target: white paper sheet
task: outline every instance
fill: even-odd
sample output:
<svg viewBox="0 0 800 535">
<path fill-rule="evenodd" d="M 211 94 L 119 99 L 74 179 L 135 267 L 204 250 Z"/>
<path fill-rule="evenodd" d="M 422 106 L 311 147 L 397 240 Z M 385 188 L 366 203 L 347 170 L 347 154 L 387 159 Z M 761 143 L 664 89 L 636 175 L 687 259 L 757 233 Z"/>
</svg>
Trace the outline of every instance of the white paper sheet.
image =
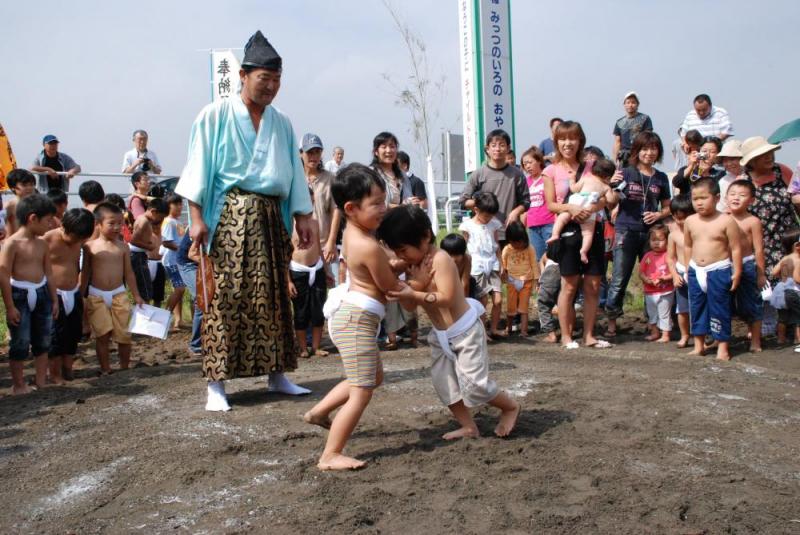
<svg viewBox="0 0 800 535">
<path fill-rule="evenodd" d="M 167 338 L 172 322 L 172 315 L 170 311 L 145 304 L 140 306 L 135 306 L 132 311 L 131 318 L 128 329 L 131 334 L 140 334 L 155 337 L 163 340 Z"/>
</svg>

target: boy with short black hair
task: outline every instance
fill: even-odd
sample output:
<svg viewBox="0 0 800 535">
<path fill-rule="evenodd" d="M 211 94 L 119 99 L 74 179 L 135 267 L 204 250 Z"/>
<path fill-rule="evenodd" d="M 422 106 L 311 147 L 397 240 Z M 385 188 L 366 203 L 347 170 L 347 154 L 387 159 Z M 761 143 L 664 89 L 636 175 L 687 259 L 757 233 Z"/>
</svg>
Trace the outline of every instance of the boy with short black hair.
<svg viewBox="0 0 800 535">
<path fill-rule="evenodd" d="M 478 288 L 479 298 L 485 307 L 490 298 L 492 304 L 489 337 L 493 339 L 500 339 L 505 337 L 498 330 L 498 325 L 501 313 L 502 301 L 502 279 L 504 275 L 499 244 L 499 231 L 503 225 L 495 216 L 498 211 L 498 201 L 494 194 L 490 192 L 483 191 L 475 194 L 473 206 L 474 216 L 462 222 L 459 229 L 467 242 L 467 247 L 472 260 L 471 274 L 476 280 Z"/>
<path fill-rule="evenodd" d="M 431 371 L 434 387 L 441 401 L 447 406 L 461 426 L 458 430 L 447 433 L 442 437 L 446 440 L 479 436 L 479 431 L 470 413 L 470 408 L 488 404 L 499 408 L 502 412 L 495 430 L 497 436 L 506 437 L 513 431 L 521 406 L 506 393 L 499 390 L 495 382 L 489 378 L 488 352 L 485 331 L 480 317 L 484 308 L 475 300 L 465 298 L 458 270 L 449 255 L 435 246 L 434 237 L 427 214 L 417 206 L 403 205 L 389 211 L 378 229 L 377 236 L 410 266 L 411 279 L 397 290 L 390 290 L 387 295 L 398 299 L 407 308 L 424 307 L 433 326 L 428 338 L 433 360 Z"/>
<path fill-rule="evenodd" d="M 725 200 L 729 212 L 739 227 L 741 236 L 742 276 L 734 297 L 735 311 L 748 325 L 750 333 L 750 352 L 761 352 L 761 327 L 763 316 L 763 302 L 760 291 L 766 284 L 764 251 L 763 244 L 763 227 L 760 219 L 749 213 L 748 209 L 754 200 L 756 191 L 753 183 L 748 180 L 736 180 L 728 186 Z"/>
<path fill-rule="evenodd" d="M 58 314 L 55 287 L 51 281 L 52 275 L 47 243 L 41 237 L 49 230 L 56 207 L 45 195 L 31 194 L 20 199 L 16 207 L 16 217 L 20 228 L 7 237 L 0 253 L 0 286 L 6 310 L 7 323 L 10 332 L 9 363 L 13 384 L 12 391 L 13 395 L 24 394 L 30 391 L 24 380 L 24 362 L 32 351 L 35 364 L 35 385 L 40 388 L 46 385 L 48 363 L 47 358 L 50 342 L 52 321 Z"/>
<path fill-rule="evenodd" d="M 709 333 L 717 342 L 717 360 L 730 360 L 729 343 L 731 336 L 731 304 L 730 293 L 736 290 L 740 281 L 742 264 L 740 238 L 740 231 L 733 217 L 717 211 L 716 207 L 719 200 L 719 185 L 713 178 L 703 177 L 691 185 L 692 203 L 696 213 L 688 217 L 684 224 L 685 258 L 689 260 L 688 279 L 691 326 L 691 333 L 694 337 L 694 350 L 689 354 L 702 356 L 705 352 L 704 338 Z"/>
<path fill-rule="evenodd" d="M 88 296 L 86 300 L 86 307 L 90 323 L 96 338 L 96 351 L 103 375 L 111 374 L 109 348 L 112 337 L 117 342 L 120 365 L 120 369 L 127 369 L 130 363 L 132 338 L 128 331 L 131 307 L 126 291 L 126 284 L 138 306 L 145 303 L 140 296 L 132 269 L 129 249 L 127 245 L 119 239 L 123 220 L 122 209 L 108 202 L 102 202 L 95 207 L 94 218 L 99 231 L 98 237 L 91 240 L 86 244 L 81 283 L 81 293 Z"/>
<path fill-rule="evenodd" d="M 325 447 L 317 465 L 322 470 L 345 470 L 362 468 L 366 462 L 342 455 L 343 449 L 371 398 L 374 390 L 384 379 L 376 338 L 380 323 L 385 314 L 386 292 L 397 288 L 398 282 L 392 270 L 388 256 L 373 235 L 386 211 L 386 184 L 374 170 L 362 165 L 353 163 L 340 170 L 334 178 L 331 190 L 336 205 L 345 215 L 347 222 L 344 232 L 342 254 L 347 260 L 347 282 L 330 291 L 324 309 L 332 339 L 339 350 L 347 379 L 339 383 L 316 405 L 304 415 L 305 422 L 331 429 Z M 328 415 L 341 406 L 332 422 Z"/>
<path fill-rule="evenodd" d="M 669 208 L 674 221 L 670 228 L 667 246 L 667 262 L 671 272 L 675 289 L 675 307 L 680 333 L 680 339 L 677 346 L 683 348 L 687 347 L 691 338 L 690 331 L 688 285 L 686 281 L 686 267 L 688 263 L 685 256 L 684 226 L 686 218 L 695 213 L 690 196 L 686 195 L 678 195 L 673 198 Z"/>
<path fill-rule="evenodd" d="M 471 257 L 467 251 L 467 243 L 463 236 L 452 233 L 445 236 L 440 243 L 440 248 L 450 255 L 457 267 L 462 284 L 465 296 L 475 299 L 479 299 L 477 284 L 476 279 L 470 275 L 472 263 Z"/>
<path fill-rule="evenodd" d="M 153 281 L 150 273 L 148 252 L 155 247 L 153 229 L 158 226 L 169 213 L 168 205 L 163 199 L 155 198 L 147 202 L 147 208 L 143 214 L 136 218 L 134 222 L 130 244 L 130 252 L 132 269 L 136 279 L 137 287 L 142 299 L 146 302 L 152 301 L 154 297 Z"/>
<path fill-rule="evenodd" d="M 81 184 L 78 191 L 79 196 L 85 208 L 91 212 L 97 204 L 103 202 L 105 195 L 104 189 L 100 183 L 94 180 L 88 180 Z"/>
<path fill-rule="evenodd" d="M 17 220 L 16 207 L 18 202 L 24 198 L 35 193 L 36 179 L 34 175 L 29 171 L 24 169 L 14 169 L 7 175 L 6 179 L 8 186 L 16 196 L 5 204 L 6 216 L 6 235 L 10 236 L 16 232 L 19 227 Z"/>
<path fill-rule="evenodd" d="M 53 229 L 57 228 L 61 225 L 61 221 L 68 206 L 68 198 L 66 194 L 63 190 L 56 188 L 51 188 L 46 193 L 46 195 L 56 207 L 56 213 L 53 219 Z"/>
<path fill-rule="evenodd" d="M 50 381 L 55 384 L 64 384 L 64 380 L 73 380 L 73 362 L 82 333 L 83 299 L 80 290 L 80 260 L 82 247 L 94 232 L 95 226 L 94 216 L 87 209 L 75 208 L 66 212 L 62 219 L 60 228 L 52 229 L 43 236 L 48 245 L 52 276 L 52 284 L 56 287 L 58 314 L 53 324 L 49 354 Z"/>
</svg>

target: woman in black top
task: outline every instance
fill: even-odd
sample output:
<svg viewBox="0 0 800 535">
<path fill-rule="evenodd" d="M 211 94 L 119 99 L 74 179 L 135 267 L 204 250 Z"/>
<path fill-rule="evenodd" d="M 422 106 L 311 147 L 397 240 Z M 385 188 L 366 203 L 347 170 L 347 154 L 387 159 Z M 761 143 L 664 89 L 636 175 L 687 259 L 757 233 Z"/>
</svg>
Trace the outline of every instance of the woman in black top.
<svg viewBox="0 0 800 535">
<path fill-rule="evenodd" d="M 670 193 L 668 179 L 665 173 L 655 169 L 654 165 L 663 158 L 663 146 L 659 136 L 652 132 L 641 132 L 635 139 L 632 145 L 629 166 L 623 170 L 622 182 L 611 183 L 619 192 L 619 208 L 615 223 L 615 242 L 613 250 L 613 269 L 606 302 L 606 309 L 608 320 L 607 337 L 615 337 L 617 328 L 616 321 L 623 313 L 623 303 L 629 281 L 638 257 L 640 261 L 647 249 L 649 228 L 669 216 Z"/>
</svg>

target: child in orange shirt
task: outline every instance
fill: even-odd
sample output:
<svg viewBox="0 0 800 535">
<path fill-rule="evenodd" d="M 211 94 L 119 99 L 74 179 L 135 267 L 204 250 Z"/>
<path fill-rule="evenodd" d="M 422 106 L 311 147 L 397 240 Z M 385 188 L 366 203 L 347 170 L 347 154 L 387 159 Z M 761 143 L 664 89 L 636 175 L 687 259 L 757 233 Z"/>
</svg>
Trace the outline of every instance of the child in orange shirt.
<svg viewBox="0 0 800 535">
<path fill-rule="evenodd" d="M 520 334 L 524 337 L 528 337 L 528 317 L 529 303 L 533 286 L 538 278 L 538 265 L 534 249 L 530 246 L 526 228 L 519 221 L 513 221 L 506 229 L 506 238 L 508 243 L 503 249 L 501 255 L 502 266 L 507 276 L 507 329 L 509 336 L 512 331 L 513 321 L 516 314 L 520 314 Z"/>
</svg>

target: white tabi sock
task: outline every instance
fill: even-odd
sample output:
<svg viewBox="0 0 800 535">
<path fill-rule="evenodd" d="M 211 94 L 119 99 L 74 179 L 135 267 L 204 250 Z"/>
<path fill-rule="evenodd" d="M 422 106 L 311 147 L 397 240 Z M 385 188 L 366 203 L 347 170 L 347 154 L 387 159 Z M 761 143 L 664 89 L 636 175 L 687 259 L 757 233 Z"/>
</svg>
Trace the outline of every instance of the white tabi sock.
<svg viewBox="0 0 800 535">
<path fill-rule="evenodd" d="M 209 381 L 207 389 L 208 395 L 206 407 L 206 411 L 229 411 L 231 408 L 227 401 L 223 381 Z"/>
<path fill-rule="evenodd" d="M 311 393 L 311 390 L 294 384 L 280 372 L 270 372 L 268 379 L 268 391 L 297 396 L 298 395 L 306 395 Z"/>
</svg>

